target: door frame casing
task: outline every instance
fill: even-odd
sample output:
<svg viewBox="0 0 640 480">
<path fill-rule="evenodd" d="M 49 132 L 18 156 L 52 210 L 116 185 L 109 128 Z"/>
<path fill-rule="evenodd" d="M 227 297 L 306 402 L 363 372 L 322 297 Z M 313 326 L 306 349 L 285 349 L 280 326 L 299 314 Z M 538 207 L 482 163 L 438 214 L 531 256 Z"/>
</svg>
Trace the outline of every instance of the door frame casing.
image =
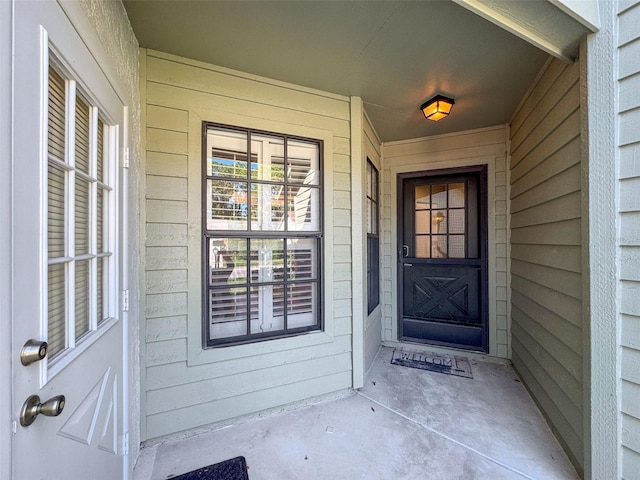
<svg viewBox="0 0 640 480">
<path fill-rule="evenodd" d="M 123 359 L 124 365 L 123 378 L 125 407 L 123 420 L 128 436 L 129 455 L 125 470 L 131 476 L 140 448 L 140 407 L 141 384 L 139 339 L 140 335 L 138 319 L 140 315 L 140 225 L 137 215 L 131 215 L 129 210 L 139 202 L 139 193 L 144 187 L 144 180 L 134 180 L 140 177 L 140 148 L 142 139 L 139 72 L 139 52 L 138 45 L 125 12 L 117 2 L 101 2 L 98 8 L 92 8 L 84 2 L 59 2 L 58 4 L 96 59 L 100 60 L 101 68 L 125 107 L 122 135 L 120 139 L 121 156 L 128 152 L 128 168 L 119 168 L 122 197 L 121 236 L 121 259 L 122 289 L 129 292 L 128 309 L 120 314 L 124 332 Z M 109 24 L 109 29 L 97 28 Z"/>
<path fill-rule="evenodd" d="M 456 348 L 484 353 L 488 353 L 490 336 L 489 327 L 488 263 L 488 203 L 487 199 L 488 181 L 488 164 L 481 164 L 468 166 L 433 169 L 400 173 L 396 177 L 396 238 L 399 239 L 403 235 L 405 222 L 404 217 L 405 212 L 403 183 L 407 180 L 429 177 L 437 177 L 478 174 L 478 202 L 477 206 L 479 219 L 478 224 L 479 250 L 481 262 L 480 295 L 480 301 L 481 321 L 483 328 L 482 350 L 475 350 L 435 341 L 415 342 L 403 338 L 402 326 L 404 287 L 404 271 L 397 267 L 397 284 L 396 288 L 398 301 L 397 306 L 397 337 L 399 341 L 407 341 L 413 343 L 421 343 L 431 346 L 435 345 L 447 348 Z M 396 248 L 396 264 L 399 265 L 402 253 L 400 248 Z"/>
<path fill-rule="evenodd" d="M 483 165 L 487 166 L 487 242 L 489 246 L 497 244 L 497 233 L 496 214 L 504 215 L 509 208 L 497 206 L 496 195 L 496 170 L 502 172 L 502 168 L 497 167 L 498 162 L 506 162 L 506 157 L 499 153 L 497 148 L 492 146 L 490 152 L 484 147 L 478 147 L 478 155 L 467 158 L 457 158 L 450 154 L 435 154 L 432 159 L 424 155 L 417 156 L 411 155 L 405 163 L 396 162 L 383 170 L 383 207 L 387 212 L 382 222 L 390 222 L 392 227 L 390 233 L 383 241 L 384 269 L 388 272 L 385 276 L 392 284 L 398 277 L 398 262 L 394 255 L 398 248 L 399 241 L 395 226 L 397 222 L 398 195 L 396 178 L 400 174 L 422 171 Z M 496 277 L 497 273 L 496 265 L 497 249 L 489 247 L 488 254 L 488 302 L 489 356 L 507 359 L 510 355 L 510 349 L 499 351 L 496 339 L 497 323 L 496 319 L 498 294 Z M 385 301 L 386 307 L 390 309 L 391 318 L 383 328 L 391 331 L 391 335 L 386 334 L 383 339 L 383 345 L 392 347 L 405 345 L 398 340 L 398 290 L 393 284 L 391 289 L 385 288 L 385 293 L 391 293 L 391 301 Z M 453 140 L 459 135 L 472 133 L 495 135 L 495 129 L 504 131 L 504 138 L 508 138 L 508 127 L 501 125 L 433 138 L 445 138 Z M 428 345 L 428 350 L 436 352 L 450 352 L 447 348 Z M 488 354 L 476 354 L 468 351 L 468 356 L 484 357 Z M 500 252 L 500 257 L 506 259 L 508 252 Z M 410 344 L 418 350 L 424 346 L 418 344 Z M 499 152 L 504 152 L 506 144 L 502 144 Z M 508 184 L 508 172 L 505 168 L 506 182 Z M 385 145 L 385 154 L 389 150 Z M 503 238 L 499 243 L 506 242 Z M 499 229 L 506 229 L 501 225 Z"/>
</svg>

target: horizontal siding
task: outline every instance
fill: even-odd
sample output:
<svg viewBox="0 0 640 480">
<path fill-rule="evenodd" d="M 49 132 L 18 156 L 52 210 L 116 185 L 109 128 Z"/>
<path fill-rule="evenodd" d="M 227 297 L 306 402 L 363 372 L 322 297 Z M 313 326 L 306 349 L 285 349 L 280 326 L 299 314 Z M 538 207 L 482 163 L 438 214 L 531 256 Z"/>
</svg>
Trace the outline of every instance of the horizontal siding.
<svg viewBox="0 0 640 480">
<path fill-rule="evenodd" d="M 352 375 L 350 370 L 318 377 L 310 376 L 305 380 L 292 385 L 278 385 L 266 390 L 259 390 L 244 394 L 239 397 L 227 397 L 220 400 L 204 403 L 187 408 L 175 409 L 165 413 L 147 416 L 147 434 L 151 439 L 177 432 L 174 426 L 178 426 L 185 430 L 195 428 L 205 424 L 209 424 L 226 421 L 231 418 L 254 414 L 256 410 L 256 405 L 260 405 L 260 410 L 265 410 L 302 401 L 308 398 L 328 394 L 351 386 Z"/>
<path fill-rule="evenodd" d="M 640 87 L 640 1 L 630 0 L 618 17 L 618 60 L 619 96 L 618 100 L 620 163 L 619 222 L 621 235 L 619 253 L 621 259 L 619 291 L 621 308 L 620 363 L 621 374 L 622 462 L 622 477 L 627 480 L 637 479 L 640 471 L 640 303 L 639 299 L 640 287 L 640 186 Z"/>
<path fill-rule="evenodd" d="M 142 217 L 144 226 L 144 265 L 143 294 L 145 319 L 142 330 L 145 343 L 143 365 L 143 440 L 222 421 L 351 387 L 352 323 L 351 208 L 350 107 L 348 99 L 264 79 L 161 53 L 143 50 L 145 103 L 144 107 L 146 151 Z M 328 227 L 326 238 L 333 248 L 333 257 L 326 262 L 325 269 L 334 280 L 324 291 L 334 307 L 325 313 L 325 322 L 330 315 L 332 341 L 313 346 L 298 342 L 295 337 L 281 343 L 292 347 L 258 354 L 235 355 L 223 360 L 191 364 L 190 345 L 199 345 L 201 316 L 200 221 L 192 212 L 200 210 L 200 177 L 189 178 L 189 172 L 200 171 L 200 145 L 195 149 L 193 140 L 201 138 L 200 123 L 207 112 L 226 112 L 241 121 L 250 111 L 252 118 L 277 122 L 271 130 L 286 132 L 286 125 L 328 131 L 333 135 L 332 150 L 325 152 L 326 163 L 331 165 L 331 191 L 325 191 L 335 207 L 330 214 L 336 221 Z M 195 331 L 198 339 L 188 337 Z"/>
<path fill-rule="evenodd" d="M 548 65 L 514 116 L 511 132 L 511 243 L 513 363 L 574 462 L 581 468 L 583 460 L 583 388 L 582 231 L 580 121 L 579 64 L 568 65 L 554 59 Z"/>
<path fill-rule="evenodd" d="M 490 259 L 489 266 L 490 283 L 489 300 L 489 341 L 491 355 L 508 358 L 510 349 L 508 313 L 508 243 L 507 189 L 508 175 L 505 155 L 506 147 L 506 126 L 495 126 L 481 129 L 383 144 L 382 203 L 381 245 L 383 267 L 381 273 L 383 285 L 382 298 L 382 317 L 383 341 L 397 342 L 397 285 L 396 276 L 397 260 L 392 243 L 397 237 L 397 198 L 392 198 L 392 192 L 398 177 L 392 169 L 402 168 L 402 171 L 421 171 L 467 164 L 485 162 L 489 165 L 489 183 L 494 188 L 489 194 L 490 203 L 488 207 L 491 224 L 495 226 L 489 234 Z"/>
<path fill-rule="evenodd" d="M 372 311 L 367 317 L 365 322 L 364 343 L 364 369 L 366 372 L 373 362 L 376 354 L 382 342 L 382 295 L 380 292 L 380 306 Z M 380 168 L 382 161 L 381 143 L 374 128 L 366 114 L 363 114 L 363 151 L 368 159 L 371 160 L 376 168 Z M 378 220 L 379 236 L 380 240 L 379 245 L 379 279 L 382 280 L 382 272 L 383 268 L 382 261 L 383 257 L 381 253 L 382 245 L 381 223 L 382 211 L 380 205 L 382 194 L 381 189 L 382 175 L 382 171 L 378 170 L 378 177 L 379 183 L 378 188 L 379 216 Z M 364 292 L 366 297 L 367 288 L 365 284 Z M 367 312 L 368 308 L 365 305 L 364 312 Z M 363 255 L 366 263 L 367 255 Z M 380 282 L 376 287 L 380 289 Z"/>
</svg>

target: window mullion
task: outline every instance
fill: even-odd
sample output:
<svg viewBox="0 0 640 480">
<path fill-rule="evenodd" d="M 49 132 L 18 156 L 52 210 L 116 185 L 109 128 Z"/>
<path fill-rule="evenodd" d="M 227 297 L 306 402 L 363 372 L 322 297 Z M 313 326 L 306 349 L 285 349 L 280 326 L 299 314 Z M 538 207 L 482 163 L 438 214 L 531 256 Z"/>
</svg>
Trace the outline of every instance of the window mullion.
<svg viewBox="0 0 640 480">
<path fill-rule="evenodd" d="M 65 195 L 66 199 L 65 206 L 65 234 L 66 256 L 72 258 L 67 264 L 67 283 L 65 287 L 66 293 L 66 344 L 68 348 L 74 348 L 76 343 L 75 332 L 75 259 L 75 184 L 76 180 L 75 165 L 76 103 L 77 85 L 75 80 L 66 80 L 66 130 L 65 153 L 70 169 L 66 172 L 67 180 L 65 187 Z"/>
<path fill-rule="evenodd" d="M 285 235 L 289 232 L 289 207 L 289 188 L 288 184 L 289 174 L 288 144 L 289 142 L 287 136 L 283 140 L 283 172 L 284 194 L 284 211 L 285 225 L 284 229 Z M 289 279 L 288 262 L 289 264 L 288 247 L 289 239 L 285 236 L 284 240 L 283 253 L 284 257 L 283 288 L 283 300 L 284 304 L 283 313 L 283 328 L 286 333 L 288 330 L 288 313 Z"/>
<path fill-rule="evenodd" d="M 288 293 L 289 279 L 289 262 L 288 247 L 289 239 L 285 237 L 284 239 L 283 252 L 283 300 L 284 304 L 283 313 L 283 327 L 285 332 L 288 331 L 288 299 L 289 291 Z M 286 162 L 286 149 L 285 151 L 285 164 Z M 285 177 L 286 179 L 286 172 Z"/>
<path fill-rule="evenodd" d="M 251 291 L 252 287 L 251 272 L 251 250 L 252 252 L 251 238 L 247 238 L 246 247 L 246 290 L 245 294 L 246 310 L 245 314 L 246 316 L 247 325 L 246 330 L 248 336 L 254 333 L 251 329 L 251 319 L 252 315 L 251 306 L 251 301 L 252 295 Z M 260 309 L 260 293 L 258 293 L 259 297 L 258 304 Z M 249 194 L 246 198 L 249 199 Z"/>
</svg>

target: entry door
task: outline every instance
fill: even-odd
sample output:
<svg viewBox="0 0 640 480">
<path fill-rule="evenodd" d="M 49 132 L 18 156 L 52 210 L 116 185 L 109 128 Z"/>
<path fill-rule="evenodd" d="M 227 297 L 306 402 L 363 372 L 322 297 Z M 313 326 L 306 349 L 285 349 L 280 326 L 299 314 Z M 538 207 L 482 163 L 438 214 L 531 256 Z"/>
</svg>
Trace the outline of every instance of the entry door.
<svg viewBox="0 0 640 480">
<path fill-rule="evenodd" d="M 12 196 L 13 219 L 12 230 L 13 377 L 13 479 L 126 479 L 126 383 L 122 382 L 125 330 L 119 299 L 122 288 L 120 226 L 122 214 L 119 189 L 121 178 L 119 163 L 123 125 L 123 105 L 100 68 L 57 2 L 15 2 L 14 43 L 15 47 L 13 127 Z"/>
<path fill-rule="evenodd" d="M 486 352 L 488 344 L 487 321 L 486 171 L 484 166 L 455 170 L 426 172 L 400 178 L 401 206 L 399 228 L 399 331 L 401 340 L 453 347 Z"/>
</svg>

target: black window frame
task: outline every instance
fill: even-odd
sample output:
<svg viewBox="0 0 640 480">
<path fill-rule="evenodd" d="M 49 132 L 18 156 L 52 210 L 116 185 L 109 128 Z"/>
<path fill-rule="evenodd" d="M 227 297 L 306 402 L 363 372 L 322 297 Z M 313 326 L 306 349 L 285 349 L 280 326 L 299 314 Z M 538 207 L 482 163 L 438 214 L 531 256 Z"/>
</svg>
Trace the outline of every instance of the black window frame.
<svg viewBox="0 0 640 480">
<path fill-rule="evenodd" d="M 371 314 L 380 303 L 380 263 L 379 258 L 380 223 L 380 210 L 379 171 L 367 156 L 366 173 L 367 184 L 365 189 L 366 215 L 368 221 L 372 211 L 375 216 L 375 232 L 370 232 L 370 222 L 367 221 L 367 308 L 368 314 Z M 376 178 L 371 182 L 375 187 L 375 199 L 370 194 L 369 169 Z M 369 209 L 372 204 L 373 210 Z"/>
<path fill-rule="evenodd" d="M 282 133 L 262 130 L 207 121 L 202 121 L 202 178 L 201 185 L 202 253 L 202 322 L 203 348 L 222 347 L 295 336 L 306 333 L 324 330 L 323 271 L 324 205 L 324 180 L 323 176 L 324 144 L 323 140 Z M 318 185 L 312 184 L 313 189 L 318 190 L 318 230 L 311 232 L 302 232 L 292 231 L 285 227 L 285 231 L 277 230 L 252 230 L 252 221 L 250 212 L 246 230 L 211 230 L 207 228 L 207 182 L 214 178 L 222 178 L 207 174 L 208 150 L 207 135 L 210 129 L 218 129 L 247 135 L 247 151 L 251 152 L 251 135 L 266 136 L 282 140 L 284 147 L 283 162 L 287 161 L 288 141 L 298 141 L 318 145 Z M 267 239 L 283 240 L 285 271 L 288 267 L 287 240 L 304 239 L 313 241 L 316 249 L 315 271 L 317 275 L 311 280 L 297 281 L 293 279 L 283 270 L 282 279 L 265 282 L 256 281 L 253 270 L 249 267 L 246 277 L 246 306 L 247 334 L 230 337 L 212 339 L 210 329 L 210 294 L 219 287 L 211 285 L 210 264 L 210 239 L 222 238 L 247 240 L 246 265 L 252 262 L 251 241 Z M 283 329 L 270 332 L 251 333 L 251 323 L 252 319 L 250 293 L 252 287 L 266 286 L 283 289 Z M 314 284 L 316 289 L 311 301 L 316 313 L 314 325 L 289 328 L 287 323 L 288 309 L 287 299 L 296 295 L 289 292 L 287 287 L 303 286 L 303 284 Z M 290 180 L 284 175 L 282 181 L 266 181 L 252 178 L 251 168 L 247 167 L 246 178 L 241 181 L 247 184 L 247 192 L 252 192 L 251 184 L 274 185 L 282 185 L 286 195 L 290 185 L 301 185 Z M 253 153 L 247 153 L 247 166 L 252 164 Z M 246 202 L 252 205 L 251 195 L 247 194 Z M 284 210 L 289 208 L 285 200 Z M 298 261 L 293 257 L 293 263 Z"/>
</svg>

